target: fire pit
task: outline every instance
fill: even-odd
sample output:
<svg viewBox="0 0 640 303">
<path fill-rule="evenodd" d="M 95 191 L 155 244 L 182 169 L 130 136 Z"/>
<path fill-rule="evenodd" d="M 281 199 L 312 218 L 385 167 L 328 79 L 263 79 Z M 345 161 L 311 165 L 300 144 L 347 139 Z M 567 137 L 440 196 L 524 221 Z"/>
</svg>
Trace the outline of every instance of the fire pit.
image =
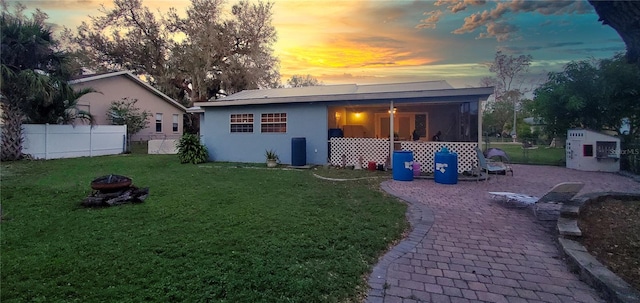
<svg viewBox="0 0 640 303">
<path fill-rule="evenodd" d="M 132 179 L 125 176 L 111 174 L 94 179 L 91 183 L 91 187 L 94 191 L 89 196 L 83 200 L 81 204 L 86 207 L 100 207 L 118 205 L 128 203 L 142 203 L 148 196 L 149 192 L 149 188 L 139 188 L 132 185 Z"/>
<path fill-rule="evenodd" d="M 132 180 L 126 176 L 116 175 L 108 175 L 97 178 L 91 182 L 91 188 L 95 190 L 106 192 L 107 191 L 111 191 L 123 189 L 131 186 Z"/>
</svg>

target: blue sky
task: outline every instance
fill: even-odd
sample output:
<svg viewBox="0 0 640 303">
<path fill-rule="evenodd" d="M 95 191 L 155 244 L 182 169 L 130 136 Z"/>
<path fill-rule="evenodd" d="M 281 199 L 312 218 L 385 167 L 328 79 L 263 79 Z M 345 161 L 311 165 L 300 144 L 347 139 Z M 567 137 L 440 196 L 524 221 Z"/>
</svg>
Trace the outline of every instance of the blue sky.
<svg viewBox="0 0 640 303">
<path fill-rule="evenodd" d="M 274 46 L 274 53 L 280 60 L 280 70 L 284 81 L 294 74 L 311 74 L 327 84 L 355 83 L 360 84 L 406 82 L 445 79 L 455 87 L 476 86 L 481 77 L 490 75 L 486 63 L 492 61 L 497 49 L 513 55 L 528 54 L 534 56 L 529 80 L 537 81 L 549 71 L 561 71 L 563 65 L 572 60 L 610 57 L 625 50 L 624 44 L 615 31 L 609 27 L 601 25 L 593 8 L 585 1 L 527 1 L 519 0 L 497 1 L 469 0 L 407 1 L 315 1 L 275 0 L 273 23 L 278 33 L 278 41 Z M 50 22 L 74 28 L 89 15 L 99 15 L 97 9 L 101 3 L 108 7 L 113 5 L 110 1 L 76 0 L 45 0 L 41 1 L 20 1 L 30 9 L 39 8 L 50 15 Z M 144 5 L 163 13 L 171 6 L 182 12 L 191 2 L 185 0 L 161 1 L 143 0 Z"/>
</svg>

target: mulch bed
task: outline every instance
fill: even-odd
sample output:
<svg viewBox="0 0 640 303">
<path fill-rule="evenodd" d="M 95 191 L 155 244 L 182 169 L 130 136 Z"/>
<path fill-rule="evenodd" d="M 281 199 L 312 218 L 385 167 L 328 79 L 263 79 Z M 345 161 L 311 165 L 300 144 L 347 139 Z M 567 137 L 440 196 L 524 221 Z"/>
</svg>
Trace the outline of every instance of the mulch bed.
<svg viewBox="0 0 640 303">
<path fill-rule="evenodd" d="M 579 227 L 583 233 L 583 237 L 579 240 L 596 258 L 633 287 L 640 290 L 640 200 L 624 201 L 612 198 L 606 198 L 587 204 L 580 212 Z"/>
</svg>

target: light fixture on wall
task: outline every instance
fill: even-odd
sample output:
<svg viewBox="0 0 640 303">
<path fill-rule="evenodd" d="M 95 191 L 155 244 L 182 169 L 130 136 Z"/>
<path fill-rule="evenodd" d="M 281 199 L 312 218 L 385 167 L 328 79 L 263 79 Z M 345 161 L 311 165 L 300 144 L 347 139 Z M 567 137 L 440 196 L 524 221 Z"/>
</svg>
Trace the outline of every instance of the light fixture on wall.
<svg viewBox="0 0 640 303">
<path fill-rule="evenodd" d="M 340 117 L 341 119 L 341 113 L 339 112 L 335 112 L 334 116 L 335 114 L 336 127 L 339 127 Z"/>
<path fill-rule="evenodd" d="M 394 115 L 397 111 L 397 108 L 394 107 L 393 110 Z M 389 115 L 391 112 L 389 109 L 388 111 Z"/>
<path fill-rule="evenodd" d="M 354 112 L 354 117 L 358 119 L 361 118 L 362 114 L 360 112 L 356 112 L 355 114 Z"/>
</svg>

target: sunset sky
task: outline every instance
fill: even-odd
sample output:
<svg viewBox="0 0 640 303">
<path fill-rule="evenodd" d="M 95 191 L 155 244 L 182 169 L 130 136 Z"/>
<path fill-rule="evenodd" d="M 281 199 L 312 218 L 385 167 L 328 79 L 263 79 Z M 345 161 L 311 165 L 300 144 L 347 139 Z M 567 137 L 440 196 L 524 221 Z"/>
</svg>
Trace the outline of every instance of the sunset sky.
<svg viewBox="0 0 640 303">
<path fill-rule="evenodd" d="M 614 30 L 599 23 L 597 14 L 586 1 L 522 1 L 445 0 L 431 1 L 311 1 L 275 0 L 273 23 L 278 33 L 278 41 L 274 46 L 275 55 L 280 59 L 280 71 L 284 82 L 293 74 L 310 74 L 327 84 L 362 84 L 446 80 L 455 87 L 477 86 L 480 78 L 490 74 L 485 64 L 493 60 L 496 51 L 501 50 L 512 55 L 529 54 L 533 56 L 532 75 L 543 75 L 550 71 L 561 71 L 564 64 L 572 60 L 609 57 L 625 50 L 625 45 Z M 74 28 L 89 15 L 101 15 L 97 10 L 102 2 L 109 8 L 113 2 L 104 0 L 50 0 L 38 1 L 22 0 L 29 9 L 39 8 L 50 15 L 49 22 Z M 183 0 L 143 0 L 145 6 L 165 12 L 171 5 L 182 12 L 191 2 Z"/>
</svg>

